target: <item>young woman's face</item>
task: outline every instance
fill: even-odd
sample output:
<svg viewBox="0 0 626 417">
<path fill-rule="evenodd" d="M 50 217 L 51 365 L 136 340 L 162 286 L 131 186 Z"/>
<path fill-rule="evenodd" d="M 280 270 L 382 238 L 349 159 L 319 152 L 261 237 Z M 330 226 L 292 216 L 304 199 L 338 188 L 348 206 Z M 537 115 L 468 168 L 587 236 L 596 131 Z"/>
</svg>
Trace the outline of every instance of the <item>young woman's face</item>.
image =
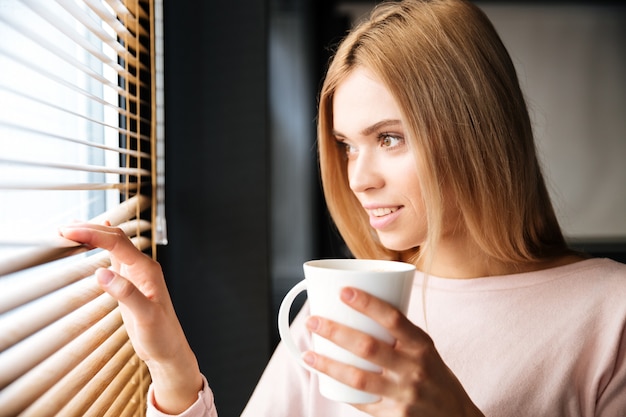
<svg viewBox="0 0 626 417">
<path fill-rule="evenodd" d="M 345 146 L 348 176 L 350 187 L 368 215 L 371 227 L 375 229 L 382 244 L 389 249 L 400 251 L 421 245 L 426 238 L 427 226 L 423 197 L 420 185 L 418 168 L 402 123 L 400 110 L 389 92 L 367 69 L 357 68 L 338 86 L 333 98 L 333 126 L 336 140 Z"/>
</svg>

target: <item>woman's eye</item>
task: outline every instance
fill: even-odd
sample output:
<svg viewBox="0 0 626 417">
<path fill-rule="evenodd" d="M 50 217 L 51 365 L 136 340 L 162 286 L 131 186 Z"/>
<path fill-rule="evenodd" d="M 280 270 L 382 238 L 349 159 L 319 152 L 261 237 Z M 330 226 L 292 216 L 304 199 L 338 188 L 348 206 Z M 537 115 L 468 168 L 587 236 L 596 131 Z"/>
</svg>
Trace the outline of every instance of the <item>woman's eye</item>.
<svg viewBox="0 0 626 417">
<path fill-rule="evenodd" d="M 388 148 L 394 148 L 402 144 L 403 143 L 403 139 L 392 135 L 387 134 L 383 134 L 381 135 L 380 136 L 380 141 L 381 147 Z"/>
<path fill-rule="evenodd" d="M 345 152 L 348 157 L 352 156 L 358 153 L 358 149 L 355 147 L 347 143 L 345 143 Z"/>
<path fill-rule="evenodd" d="M 342 141 L 337 141 L 337 144 L 345 155 L 349 158 L 357 153 L 358 153 L 358 149 L 355 147 L 346 142 Z"/>
</svg>

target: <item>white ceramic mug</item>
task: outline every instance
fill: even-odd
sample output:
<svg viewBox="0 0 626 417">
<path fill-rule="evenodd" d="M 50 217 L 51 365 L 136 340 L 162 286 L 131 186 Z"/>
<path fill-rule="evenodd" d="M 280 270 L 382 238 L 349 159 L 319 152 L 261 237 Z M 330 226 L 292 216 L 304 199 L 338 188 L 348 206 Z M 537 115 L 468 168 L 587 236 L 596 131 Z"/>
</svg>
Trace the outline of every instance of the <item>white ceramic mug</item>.
<svg viewBox="0 0 626 417">
<path fill-rule="evenodd" d="M 313 372 L 317 371 L 305 364 L 301 357 L 302 353 L 294 342 L 289 329 L 289 315 L 291 306 L 297 295 L 306 289 L 312 315 L 324 317 L 371 335 L 390 344 L 396 343 L 394 339 L 385 328 L 370 318 L 351 308 L 341 301 L 339 294 L 343 287 L 356 287 L 393 305 L 406 315 L 415 271 L 415 265 L 393 261 L 356 259 L 329 259 L 308 261 L 303 264 L 305 278 L 293 287 L 285 296 L 279 309 L 278 326 L 281 338 L 288 350 L 301 365 Z M 337 401 L 355 404 L 368 403 L 380 400 L 377 395 L 357 390 L 318 372 L 320 392 L 325 397 Z M 325 339 L 313 334 L 313 350 L 321 355 L 374 372 L 381 372 L 380 367 L 355 355 Z"/>
</svg>

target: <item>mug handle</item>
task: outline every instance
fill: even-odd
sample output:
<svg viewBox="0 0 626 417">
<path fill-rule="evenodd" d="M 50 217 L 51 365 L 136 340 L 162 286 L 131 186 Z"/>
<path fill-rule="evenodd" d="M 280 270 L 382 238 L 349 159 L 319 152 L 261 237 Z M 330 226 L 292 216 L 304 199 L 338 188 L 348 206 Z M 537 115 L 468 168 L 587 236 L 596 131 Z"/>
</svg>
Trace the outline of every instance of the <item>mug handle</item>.
<svg viewBox="0 0 626 417">
<path fill-rule="evenodd" d="M 291 307 L 296 297 L 307 288 L 306 280 L 302 280 L 295 285 L 284 297 L 279 308 L 278 317 L 278 328 L 281 339 L 289 352 L 301 366 L 312 372 L 318 372 L 305 363 L 301 357 L 302 353 L 295 344 L 290 330 L 289 315 Z"/>
</svg>

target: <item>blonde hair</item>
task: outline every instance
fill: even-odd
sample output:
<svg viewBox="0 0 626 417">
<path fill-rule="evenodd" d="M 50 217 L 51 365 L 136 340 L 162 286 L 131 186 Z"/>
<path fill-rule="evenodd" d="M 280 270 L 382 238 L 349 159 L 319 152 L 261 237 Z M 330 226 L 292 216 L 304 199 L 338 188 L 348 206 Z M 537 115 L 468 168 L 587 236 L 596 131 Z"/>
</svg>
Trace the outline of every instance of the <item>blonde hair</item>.
<svg viewBox="0 0 626 417">
<path fill-rule="evenodd" d="M 333 95 L 338 85 L 357 67 L 364 67 L 373 72 L 392 94 L 401 110 L 404 125 L 417 161 L 428 175 L 421 179 L 428 224 L 428 235 L 421 249 L 434 248 L 443 231 L 442 216 L 444 204 L 456 204 L 470 235 L 484 252 L 495 259 L 508 263 L 531 262 L 567 251 L 566 246 L 551 203 L 536 155 L 531 123 L 513 63 L 492 24 L 479 8 L 464 0 L 407 1 L 384 3 L 375 8 L 369 19 L 353 29 L 340 44 L 330 64 L 320 93 L 318 121 L 318 140 L 321 176 L 326 201 L 333 220 L 353 255 L 357 257 L 416 261 L 420 255 L 420 247 L 400 253 L 384 248 L 369 225 L 366 214 L 349 187 L 345 159 L 333 136 Z"/>
</svg>

